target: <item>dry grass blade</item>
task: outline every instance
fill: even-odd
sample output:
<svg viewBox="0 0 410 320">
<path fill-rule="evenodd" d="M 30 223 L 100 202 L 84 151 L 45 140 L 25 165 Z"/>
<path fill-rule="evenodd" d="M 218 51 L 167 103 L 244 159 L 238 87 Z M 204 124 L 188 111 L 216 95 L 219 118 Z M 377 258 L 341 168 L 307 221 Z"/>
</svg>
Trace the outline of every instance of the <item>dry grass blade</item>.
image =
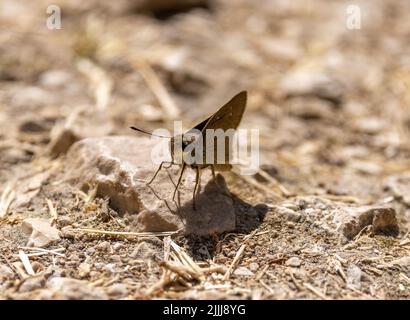
<svg viewBox="0 0 410 320">
<path fill-rule="evenodd" d="M 270 267 L 269 264 L 265 266 L 257 275 L 255 279 L 256 280 L 260 280 L 263 276 L 265 273 L 269 268 Z"/>
<path fill-rule="evenodd" d="M 292 271 L 290 270 L 292 269 L 288 269 L 287 272 L 290 275 L 291 279 L 295 286 L 299 291 L 303 291 L 303 287 L 295 277 Z"/>
<path fill-rule="evenodd" d="M 167 269 L 163 267 L 163 272 L 160 280 L 149 288 L 146 292 L 147 295 L 150 296 L 156 292 L 160 290 L 163 290 L 164 287 L 173 281 L 170 270 Z M 170 256 L 170 243 L 171 239 L 169 236 L 165 236 L 163 240 L 164 246 L 164 261 L 168 263 Z"/>
<path fill-rule="evenodd" d="M 246 244 L 242 244 L 240 248 L 236 254 L 232 262 L 224 276 L 223 280 L 229 280 L 230 277 L 232 273 L 236 267 L 240 260 L 246 247 Z"/>
<path fill-rule="evenodd" d="M 167 90 L 158 77 L 154 71 L 148 63 L 140 59 L 131 63 L 137 70 L 140 74 L 157 99 L 167 118 L 172 120 L 178 118 L 180 114 L 180 110 L 179 109 L 171 97 Z"/>
<path fill-rule="evenodd" d="M 87 228 L 71 228 L 67 229 L 67 230 L 75 232 L 79 232 L 91 234 L 98 234 L 111 236 L 128 237 L 128 236 L 133 237 L 147 237 L 151 236 L 160 237 L 170 236 L 179 232 L 180 231 L 158 232 L 129 232 L 111 231 L 95 229 Z"/>
<path fill-rule="evenodd" d="M 14 187 L 13 189 L 11 185 L 8 185 L 3 192 L 0 199 L 0 218 L 4 218 L 8 213 L 9 208 L 15 197 L 16 191 L 15 193 Z"/>
<path fill-rule="evenodd" d="M 82 73 L 89 79 L 93 93 L 97 109 L 101 111 L 106 109 L 110 101 L 112 86 L 112 81 L 104 70 L 99 66 L 87 59 L 80 59 L 77 64 L 78 70 Z"/>
<path fill-rule="evenodd" d="M 206 274 L 211 273 L 215 273 L 225 274 L 227 270 L 227 268 L 225 266 L 221 265 L 217 265 L 209 267 L 201 268 L 202 272 Z"/>
<path fill-rule="evenodd" d="M 50 199 L 46 199 L 48 207 L 51 217 L 50 221 L 51 225 L 54 225 L 57 221 L 58 215 L 56 210 L 54 206 L 53 205 L 52 201 Z"/>
<path fill-rule="evenodd" d="M 184 290 L 184 288 L 192 288 L 192 281 L 195 280 L 204 286 L 205 274 L 216 272 L 223 273 L 226 269 L 222 266 L 214 266 L 207 268 L 202 268 L 180 247 L 176 243 L 172 241 L 170 237 L 166 237 L 164 240 L 164 261 L 159 264 L 163 269 L 163 273 L 160 280 L 147 290 L 147 294 L 150 295 L 162 289 L 167 285 L 174 284 L 174 291 L 181 283 L 184 287 L 178 289 Z"/>
<path fill-rule="evenodd" d="M 260 284 L 271 294 L 273 294 L 271 295 L 275 294 L 275 291 L 264 282 L 265 281 L 260 280 Z"/>
<path fill-rule="evenodd" d="M 283 196 L 288 197 L 292 195 L 292 193 L 288 190 L 287 190 L 285 186 L 284 186 L 280 183 L 274 178 L 265 171 L 259 168 L 258 173 L 260 175 L 269 182 L 279 189 Z"/>
<path fill-rule="evenodd" d="M 98 186 L 96 185 L 89 185 L 89 189 L 87 193 L 86 193 L 81 190 L 76 190 L 75 192 L 87 203 L 91 203 L 95 198 L 97 194 Z"/>
<path fill-rule="evenodd" d="M 406 238 L 409 236 L 410 232 L 409 230 L 404 236 L 401 241 L 400 240 L 399 246 L 405 246 L 409 244 L 410 244 L 410 240 Z"/>
<path fill-rule="evenodd" d="M 405 240 L 407 241 L 403 241 L 399 243 L 399 246 L 406 246 L 410 244 L 410 240 Z"/>
<path fill-rule="evenodd" d="M 31 275 L 35 275 L 35 273 L 31 265 L 30 261 L 28 257 L 24 252 L 25 251 L 20 250 L 19 253 L 19 257 L 22 262 L 25 269 L 27 273 L 27 274 Z"/>
<path fill-rule="evenodd" d="M 402 280 L 403 279 L 406 283 L 410 285 L 410 278 L 403 273 L 400 273 L 399 276 Z"/>
<path fill-rule="evenodd" d="M 239 175 L 237 176 L 260 191 L 264 192 L 265 193 L 271 194 L 277 197 L 281 200 L 284 198 L 281 195 L 275 192 L 268 187 L 260 183 L 253 178 L 249 176 L 243 176 Z"/>
<path fill-rule="evenodd" d="M 51 249 L 51 250 L 35 247 L 19 247 L 19 249 L 22 249 L 30 251 L 35 251 L 35 252 L 31 254 L 27 254 L 27 256 L 35 256 L 47 254 L 53 254 L 61 257 L 65 257 L 65 255 L 59 252 L 65 251 L 65 248 Z"/>
<path fill-rule="evenodd" d="M 191 268 L 198 278 L 202 278 L 203 277 L 203 273 L 200 267 L 191 259 L 187 253 L 174 242 L 171 239 L 170 244 L 172 249 L 173 249 L 181 263 Z"/>
<path fill-rule="evenodd" d="M 198 275 L 194 272 L 193 273 L 192 269 L 184 265 L 165 261 L 164 261 L 160 263 L 160 266 L 164 267 L 169 270 L 175 273 L 186 280 L 190 281 L 190 280 L 194 279 L 199 280 L 199 279 Z"/>
<path fill-rule="evenodd" d="M 319 290 L 308 283 L 304 283 L 303 285 L 310 291 L 316 295 L 320 298 L 324 300 L 328 300 L 328 297 Z"/>
<path fill-rule="evenodd" d="M 25 272 L 24 267 L 24 265 L 20 262 L 13 262 L 12 265 L 13 267 L 16 271 L 21 279 L 23 280 L 29 277 L 29 275 Z"/>
</svg>

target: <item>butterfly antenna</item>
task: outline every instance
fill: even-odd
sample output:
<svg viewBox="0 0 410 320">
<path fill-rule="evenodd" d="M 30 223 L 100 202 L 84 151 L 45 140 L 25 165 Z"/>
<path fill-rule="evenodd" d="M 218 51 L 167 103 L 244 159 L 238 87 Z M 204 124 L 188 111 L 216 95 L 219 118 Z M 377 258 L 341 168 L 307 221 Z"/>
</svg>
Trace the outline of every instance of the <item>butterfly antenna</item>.
<svg viewBox="0 0 410 320">
<path fill-rule="evenodd" d="M 159 135 L 155 135 L 157 134 L 150 133 L 141 129 L 139 129 L 135 127 L 129 127 L 132 129 L 139 132 L 153 136 L 163 138 L 170 138 L 168 139 L 172 138 L 170 137 Z"/>
</svg>

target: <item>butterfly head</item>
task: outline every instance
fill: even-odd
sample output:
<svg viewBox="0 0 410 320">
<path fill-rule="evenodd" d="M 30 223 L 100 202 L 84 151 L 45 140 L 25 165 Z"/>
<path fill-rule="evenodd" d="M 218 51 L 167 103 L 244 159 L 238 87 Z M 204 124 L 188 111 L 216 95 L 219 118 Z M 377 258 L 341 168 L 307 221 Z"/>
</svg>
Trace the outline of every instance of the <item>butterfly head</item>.
<svg viewBox="0 0 410 320">
<path fill-rule="evenodd" d="M 184 162 L 184 159 L 188 153 L 194 152 L 194 150 L 187 151 L 187 147 L 193 143 L 197 140 L 197 137 L 192 135 L 182 134 L 181 135 L 177 135 L 171 138 L 169 148 L 170 146 L 170 151 L 172 159 L 172 162 L 180 164 Z"/>
</svg>

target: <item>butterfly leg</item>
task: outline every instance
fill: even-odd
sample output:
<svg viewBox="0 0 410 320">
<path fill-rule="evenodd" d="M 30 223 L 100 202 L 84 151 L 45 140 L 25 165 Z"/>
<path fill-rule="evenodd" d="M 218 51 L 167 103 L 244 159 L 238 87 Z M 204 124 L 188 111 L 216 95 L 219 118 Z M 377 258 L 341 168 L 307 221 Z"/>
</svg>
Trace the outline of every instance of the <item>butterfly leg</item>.
<svg viewBox="0 0 410 320">
<path fill-rule="evenodd" d="M 176 193 L 181 182 L 183 175 L 186 165 L 185 163 L 184 163 L 181 170 L 181 174 L 180 175 L 176 186 L 174 190 L 172 200 L 174 201 Z"/>
<path fill-rule="evenodd" d="M 196 204 L 195 200 L 197 189 L 199 185 L 200 181 L 200 169 L 197 167 L 195 168 L 196 172 L 196 176 L 194 189 L 193 194 L 193 210 L 196 211 Z"/>
<path fill-rule="evenodd" d="M 198 184 L 197 191 L 196 193 L 199 194 L 201 189 L 201 178 L 202 172 L 200 168 L 198 168 L 199 172 Z"/>
<path fill-rule="evenodd" d="M 157 170 L 153 176 L 149 181 L 148 183 L 147 181 L 147 185 L 149 185 L 153 182 L 157 175 L 160 171 L 162 168 L 164 163 L 166 163 L 164 160 L 159 166 Z"/>
<path fill-rule="evenodd" d="M 216 177 L 215 170 L 213 165 L 211 165 L 211 169 L 214 182 L 217 183 L 216 181 Z"/>
<path fill-rule="evenodd" d="M 174 163 L 172 162 L 164 162 L 169 164 L 170 165 L 166 167 L 164 166 L 165 169 L 167 169 L 171 168 Z"/>
</svg>

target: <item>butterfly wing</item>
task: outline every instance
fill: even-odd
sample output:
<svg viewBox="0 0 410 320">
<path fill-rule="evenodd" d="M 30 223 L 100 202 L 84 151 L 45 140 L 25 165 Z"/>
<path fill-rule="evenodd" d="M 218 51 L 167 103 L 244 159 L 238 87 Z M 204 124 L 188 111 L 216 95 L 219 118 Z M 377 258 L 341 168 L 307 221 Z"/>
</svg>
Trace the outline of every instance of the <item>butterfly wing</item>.
<svg viewBox="0 0 410 320">
<path fill-rule="evenodd" d="M 242 91 L 236 95 L 213 115 L 196 126 L 195 128 L 202 131 L 204 147 L 203 145 L 204 157 L 206 160 L 206 152 L 210 152 L 212 147 L 206 147 L 206 141 L 207 129 L 212 129 L 214 130 L 221 129 L 225 131 L 231 129 L 236 130 L 240 123 L 246 107 L 247 95 L 247 91 Z M 224 155 L 219 156 L 220 160 L 224 156 L 224 163 L 218 163 L 218 155 L 217 151 L 218 143 L 216 136 L 214 139 L 213 153 L 214 157 L 212 164 L 217 171 L 223 171 L 232 169 L 229 163 L 230 157 L 232 153 L 232 137 L 225 136 Z"/>
<path fill-rule="evenodd" d="M 206 120 L 197 125 L 195 128 L 202 131 L 204 133 L 206 129 L 222 129 L 225 131 L 229 129 L 237 129 L 241 121 L 243 114 L 245 110 L 247 98 L 247 91 L 242 91 L 236 95 L 228 102 L 223 106 L 214 114 Z"/>
</svg>

